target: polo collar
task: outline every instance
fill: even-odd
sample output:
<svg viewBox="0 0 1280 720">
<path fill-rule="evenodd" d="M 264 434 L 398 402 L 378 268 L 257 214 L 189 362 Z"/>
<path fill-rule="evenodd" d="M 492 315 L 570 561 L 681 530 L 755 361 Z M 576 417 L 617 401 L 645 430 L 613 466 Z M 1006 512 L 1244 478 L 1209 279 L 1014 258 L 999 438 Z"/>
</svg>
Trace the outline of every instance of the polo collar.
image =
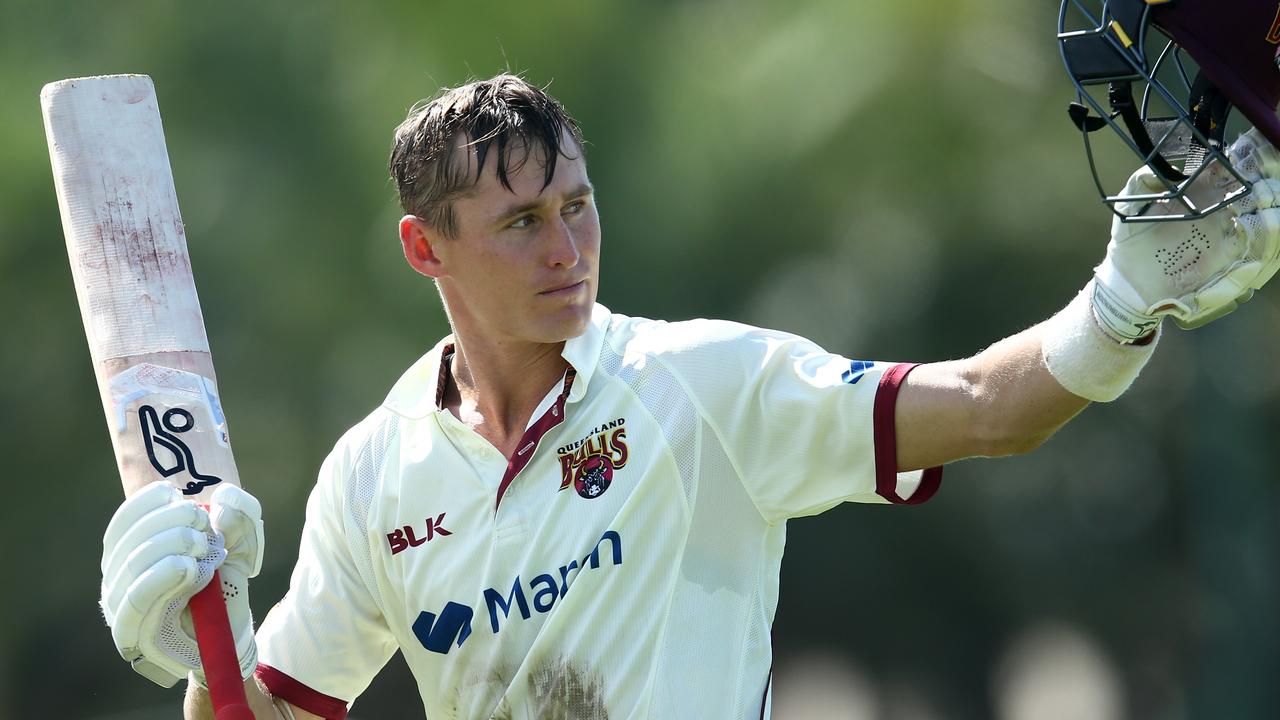
<svg viewBox="0 0 1280 720">
<path fill-rule="evenodd" d="M 611 312 L 605 307 L 598 303 L 594 305 L 591 319 L 584 333 L 567 341 L 562 351 L 562 356 L 577 372 L 568 396 L 568 402 L 574 403 L 580 401 L 586 394 L 588 385 L 597 367 L 605 337 L 610 324 Z"/>
<path fill-rule="evenodd" d="M 383 404 L 390 410 L 409 419 L 420 419 L 442 410 L 441 401 L 448 372 L 444 360 L 452 355 L 455 341 L 453 335 L 444 338 L 410 367 L 394 385 Z M 591 319 L 584 333 L 566 341 L 562 355 L 575 372 L 567 398 L 568 403 L 579 402 L 585 395 L 590 381 L 594 374 L 609 325 L 611 312 L 599 303 L 594 306 Z"/>
</svg>

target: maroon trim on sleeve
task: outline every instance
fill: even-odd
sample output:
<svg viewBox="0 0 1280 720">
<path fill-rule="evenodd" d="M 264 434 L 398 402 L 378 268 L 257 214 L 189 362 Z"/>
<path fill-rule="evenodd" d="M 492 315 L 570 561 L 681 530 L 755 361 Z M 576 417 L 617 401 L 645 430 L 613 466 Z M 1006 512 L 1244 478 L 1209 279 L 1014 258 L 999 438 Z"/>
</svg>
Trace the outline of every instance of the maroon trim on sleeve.
<svg viewBox="0 0 1280 720">
<path fill-rule="evenodd" d="M 268 688 L 272 695 L 280 698 L 303 710 L 318 715 L 328 720 L 344 720 L 347 716 L 347 704 L 341 700 L 316 691 L 275 668 L 259 663 L 254 675 Z"/>
<path fill-rule="evenodd" d="M 933 467 L 924 471 L 919 485 L 909 498 L 902 498 L 897 491 L 897 473 L 895 415 L 896 401 L 901 384 L 907 376 L 918 364 L 903 363 L 893 366 L 882 375 L 877 389 L 873 410 L 873 430 L 876 482 L 876 493 L 890 502 L 896 504 L 918 505 L 929 500 L 940 487 L 943 467 Z"/>
</svg>

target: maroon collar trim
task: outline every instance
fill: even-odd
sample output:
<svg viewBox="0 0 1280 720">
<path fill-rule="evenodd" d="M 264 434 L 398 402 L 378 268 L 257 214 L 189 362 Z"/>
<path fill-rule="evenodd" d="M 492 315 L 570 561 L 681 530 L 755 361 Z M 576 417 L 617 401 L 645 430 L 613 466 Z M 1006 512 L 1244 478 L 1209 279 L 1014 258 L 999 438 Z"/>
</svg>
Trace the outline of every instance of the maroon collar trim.
<svg viewBox="0 0 1280 720">
<path fill-rule="evenodd" d="M 443 410 L 445 393 L 452 360 L 455 352 L 455 347 L 453 343 L 447 343 L 441 350 L 436 387 L 435 400 L 435 406 L 437 410 Z"/>
<path fill-rule="evenodd" d="M 576 375 L 575 370 L 571 365 L 566 372 L 561 393 L 551 407 L 535 422 L 523 434 L 515 452 L 509 459 L 507 467 L 498 489 L 495 504 L 495 512 L 500 504 L 502 497 L 513 480 L 528 464 L 534 455 L 541 439 L 553 428 L 563 422 L 565 413 L 565 406 Z"/>
<path fill-rule="evenodd" d="M 495 513 L 505 492 L 513 480 L 530 462 L 542 437 L 553 428 L 563 422 L 565 413 L 565 406 L 577 374 L 575 368 L 570 364 L 565 374 L 560 395 L 549 409 L 523 433 L 516 451 L 509 459 L 507 467 L 498 489 L 495 504 Z M 441 350 L 435 400 L 437 410 L 444 410 L 444 396 L 455 348 L 454 343 L 447 343 Z"/>
</svg>

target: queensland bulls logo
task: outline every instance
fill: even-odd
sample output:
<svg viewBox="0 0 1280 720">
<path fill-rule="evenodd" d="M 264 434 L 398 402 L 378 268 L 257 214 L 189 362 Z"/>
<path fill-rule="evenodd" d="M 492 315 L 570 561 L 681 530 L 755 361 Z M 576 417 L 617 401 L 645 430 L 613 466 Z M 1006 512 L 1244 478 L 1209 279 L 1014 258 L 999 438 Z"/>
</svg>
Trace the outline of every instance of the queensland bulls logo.
<svg viewBox="0 0 1280 720">
<path fill-rule="evenodd" d="M 582 439 L 557 449 L 562 471 L 562 481 L 559 489 L 563 490 L 572 485 L 580 496 L 587 499 L 593 499 L 600 496 L 609 488 L 616 472 L 625 466 L 628 458 L 628 448 L 626 441 L 625 419 L 621 418 L 604 423 L 595 428 Z"/>
<path fill-rule="evenodd" d="M 580 496 L 590 499 L 600 496 L 608 488 L 612 481 L 613 471 L 613 463 L 608 457 L 597 455 L 590 457 L 575 470 L 574 485 L 575 489 Z"/>
</svg>

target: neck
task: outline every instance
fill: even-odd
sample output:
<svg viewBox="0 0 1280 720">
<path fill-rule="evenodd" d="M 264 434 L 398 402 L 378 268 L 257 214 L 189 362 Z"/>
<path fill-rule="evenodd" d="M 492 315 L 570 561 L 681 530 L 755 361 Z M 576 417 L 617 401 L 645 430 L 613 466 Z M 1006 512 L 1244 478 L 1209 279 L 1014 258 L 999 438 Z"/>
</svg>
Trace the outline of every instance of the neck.
<svg viewBox="0 0 1280 720">
<path fill-rule="evenodd" d="M 520 436 L 534 410 L 549 390 L 563 378 L 568 363 L 561 357 L 564 341 L 550 344 L 507 341 L 495 341 L 462 332 L 455 328 L 455 354 L 451 368 L 452 380 L 450 390 L 456 390 L 456 395 L 446 391 L 446 404 L 459 419 L 478 430 L 484 429 L 498 437 Z"/>
</svg>

